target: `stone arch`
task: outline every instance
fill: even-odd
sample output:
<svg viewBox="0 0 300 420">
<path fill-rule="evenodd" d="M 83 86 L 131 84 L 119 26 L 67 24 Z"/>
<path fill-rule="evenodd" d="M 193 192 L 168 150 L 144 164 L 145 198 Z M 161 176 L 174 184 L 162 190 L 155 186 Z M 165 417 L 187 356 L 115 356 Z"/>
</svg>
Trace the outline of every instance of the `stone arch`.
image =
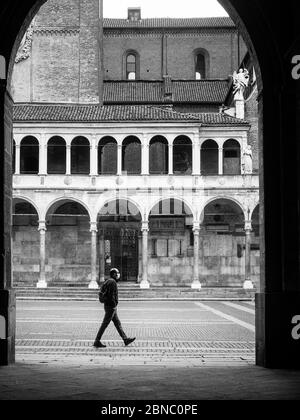
<svg viewBox="0 0 300 420">
<path fill-rule="evenodd" d="M 163 136 L 159 135 L 152 137 L 149 143 L 149 174 L 168 174 L 168 169 L 169 157 L 168 153 L 169 147 L 168 140 Z"/>
<path fill-rule="evenodd" d="M 147 215 L 149 220 L 152 211 L 157 208 L 158 205 L 163 202 L 166 202 L 168 208 L 168 204 L 167 204 L 171 199 L 175 202 L 181 203 L 178 207 L 183 206 L 181 207 L 188 211 L 186 213 L 193 216 L 193 220 L 195 217 L 195 212 L 192 207 L 190 203 L 188 203 L 186 199 L 180 197 L 173 196 L 169 196 L 165 197 L 161 197 L 157 199 L 152 203 L 151 202 L 151 207 L 152 208 L 148 209 Z"/>
<path fill-rule="evenodd" d="M 47 174 L 66 174 L 66 142 L 64 138 L 60 136 L 52 136 L 47 143 Z"/>
<path fill-rule="evenodd" d="M 140 139 L 136 136 L 127 136 L 122 143 L 122 171 L 126 172 L 130 175 L 134 175 L 141 174 L 141 154 L 142 152 L 141 147 L 141 143 Z"/>
<path fill-rule="evenodd" d="M 219 148 L 218 144 L 215 140 L 211 139 L 206 139 L 201 145 L 201 174 L 204 175 L 214 175 L 218 174 L 219 170 Z"/>
<path fill-rule="evenodd" d="M 212 197 L 205 202 L 200 210 L 200 221 L 204 220 L 203 219 L 203 213 L 206 207 L 215 201 L 222 200 L 228 201 L 229 202 L 233 202 L 236 207 L 239 208 L 242 213 L 243 213 L 244 219 L 246 218 L 246 210 L 242 203 L 235 198 L 230 196 L 223 195 L 220 195 Z"/>
<path fill-rule="evenodd" d="M 71 145 L 71 174 L 84 174 L 86 175 L 90 173 L 90 141 L 86 137 L 82 136 L 77 136 L 72 140 Z"/>
<path fill-rule="evenodd" d="M 38 139 L 34 136 L 26 136 L 21 140 L 20 147 L 20 174 L 38 174 L 39 170 L 39 143 Z"/>
<path fill-rule="evenodd" d="M 105 136 L 100 139 L 98 146 L 98 174 L 104 175 L 112 175 L 117 174 L 117 156 L 118 146 L 117 142 L 115 138 L 111 136 Z"/>
<path fill-rule="evenodd" d="M 90 210 L 85 203 L 81 200 L 70 196 L 65 196 L 67 197 L 61 197 L 57 198 L 51 202 L 47 205 L 44 211 L 44 214 L 45 220 L 51 209 L 57 209 L 60 205 L 60 203 L 63 204 L 67 202 L 74 202 L 80 205 L 84 208 L 88 215 L 90 220 L 91 220 L 91 212 Z"/>
<path fill-rule="evenodd" d="M 173 144 L 173 170 L 174 174 L 192 174 L 193 168 L 193 143 L 189 136 L 185 135 L 179 135 L 174 139 Z"/>
<path fill-rule="evenodd" d="M 223 147 L 223 174 L 226 175 L 237 175 L 241 173 L 241 146 L 239 141 L 235 139 L 229 139 L 224 142 Z"/>
</svg>

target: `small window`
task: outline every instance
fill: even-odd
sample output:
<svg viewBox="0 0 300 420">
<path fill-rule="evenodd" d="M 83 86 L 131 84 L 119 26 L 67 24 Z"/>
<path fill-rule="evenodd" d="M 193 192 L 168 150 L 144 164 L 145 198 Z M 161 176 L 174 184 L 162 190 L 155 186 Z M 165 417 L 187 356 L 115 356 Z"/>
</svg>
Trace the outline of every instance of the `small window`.
<svg viewBox="0 0 300 420">
<path fill-rule="evenodd" d="M 136 56 L 133 54 L 128 54 L 126 60 L 126 76 L 127 80 L 135 80 L 136 78 Z"/>
<path fill-rule="evenodd" d="M 205 79 L 206 75 L 205 60 L 205 56 L 201 53 L 200 53 L 196 55 L 195 60 L 195 76 L 196 80 L 198 80 Z"/>
</svg>

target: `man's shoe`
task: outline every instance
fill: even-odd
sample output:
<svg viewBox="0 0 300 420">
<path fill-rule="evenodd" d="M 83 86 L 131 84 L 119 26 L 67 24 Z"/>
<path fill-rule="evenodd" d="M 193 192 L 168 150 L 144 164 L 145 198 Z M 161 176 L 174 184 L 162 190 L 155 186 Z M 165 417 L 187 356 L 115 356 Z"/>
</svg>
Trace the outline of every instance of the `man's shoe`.
<svg viewBox="0 0 300 420">
<path fill-rule="evenodd" d="M 93 345 L 94 347 L 99 348 L 104 348 L 107 346 L 103 344 L 99 341 L 95 341 Z"/>
<path fill-rule="evenodd" d="M 136 338 L 126 338 L 124 341 L 125 346 L 127 346 L 133 342 Z"/>
</svg>

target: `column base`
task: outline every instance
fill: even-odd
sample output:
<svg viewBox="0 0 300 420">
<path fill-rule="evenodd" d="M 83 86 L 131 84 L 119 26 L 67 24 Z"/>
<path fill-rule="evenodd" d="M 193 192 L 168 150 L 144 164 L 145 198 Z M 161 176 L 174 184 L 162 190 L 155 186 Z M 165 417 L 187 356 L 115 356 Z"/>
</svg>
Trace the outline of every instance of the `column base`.
<svg viewBox="0 0 300 420">
<path fill-rule="evenodd" d="M 150 287 L 150 285 L 148 281 L 146 280 L 142 280 L 140 283 L 140 288 L 143 289 L 149 289 Z"/>
<path fill-rule="evenodd" d="M 194 289 L 200 289 L 202 288 L 201 284 L 199 280 L 195 280 L 191 285 L 191 288 Z"/>
<path fill-rule="evenodd" d="M 93 280 L 89 283 L 88 288 L 89 289 L 99 289 L 98 283 L 94 280 Z"/>
<path fill-rule="evenodd" d="M 15 362 L 15 336 L 16 314 L 15 292 L 11 289 L 7 290 L 0 290 L 0 356 L 0 366 L 5 366 L 11 364 Z"/>
<path fill-rule="evenodd" d="M 298 320 L 300 316 L 300 292 L 259 293 L 255 294 L 256 306 L 256 364 L 263 367 L 270 368 L 293 369 L 300 369 L 300 323 Z"/>
<path fill-rule="evenodd" d="M 254 286 L 251 280 L 246 280 L 243 285 L 243 288 L 246 289 L 254 289 Z"/>
<path fill-rule="evenodd" d="M 41 288 L 39 289 L 43 288 L 47 288 L 47 282 L 44 280 L 40 281 L 39 281 L 36 286 L 36 288 Z"/>
</svg>

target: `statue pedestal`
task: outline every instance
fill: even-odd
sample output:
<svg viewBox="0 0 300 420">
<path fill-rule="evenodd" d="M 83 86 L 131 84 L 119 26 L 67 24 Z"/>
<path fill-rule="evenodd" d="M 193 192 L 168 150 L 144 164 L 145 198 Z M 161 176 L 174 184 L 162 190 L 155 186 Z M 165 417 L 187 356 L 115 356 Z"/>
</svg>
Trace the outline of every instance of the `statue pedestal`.
<svg viewBox="0 0 300 420">
<path fill-rule="evenodd" d="M 237 100 L 235 97 L 235 104 L 236 114 L 236 118 L 240 119 L 244 119 L 245 118 L 245 114 L 244 99 L 237 98 Z"/>
</svg>

